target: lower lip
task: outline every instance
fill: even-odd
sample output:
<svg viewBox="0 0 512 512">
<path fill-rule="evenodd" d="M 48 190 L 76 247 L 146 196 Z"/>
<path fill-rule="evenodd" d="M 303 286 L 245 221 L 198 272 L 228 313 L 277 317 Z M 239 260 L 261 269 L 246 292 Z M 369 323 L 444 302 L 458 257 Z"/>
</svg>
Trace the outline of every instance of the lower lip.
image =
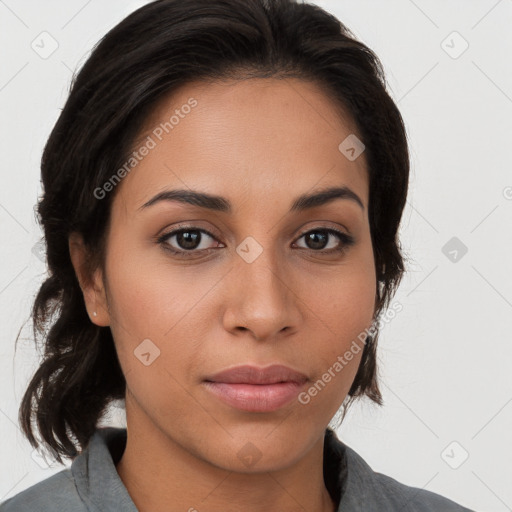
<svg viewBox="0 0 512 512">
<path fill-rule="evenodd" d="M 272 412 L 284 406 L 292 401 L 299 393 L 306 383 L 288 382 L 284 382 L 264 385 L 262 384 L 256 384 L 228 383 L 205 381 L 206 388 L 226 403 L 238 409 L 251 412 Z"/>
</svg>

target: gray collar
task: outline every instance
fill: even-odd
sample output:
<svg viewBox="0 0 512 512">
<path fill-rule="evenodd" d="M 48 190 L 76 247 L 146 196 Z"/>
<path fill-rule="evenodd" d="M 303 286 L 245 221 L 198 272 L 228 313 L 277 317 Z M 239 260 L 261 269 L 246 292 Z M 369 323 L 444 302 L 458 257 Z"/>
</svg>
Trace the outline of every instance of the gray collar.
<svg viewBox="0 0 512 512">
<path fill-rule="evenodd" d="M 87 447 L 72 463 L 71 470 L 76 483 L 77 490 L 81 498 L 91 511 L 104 512 L 117 512 L 121 510 L 128 512 L 138 512 L 138 511 L 116 470 L 114 459 L 118 459 L 124 449 L 127 434 L 125 428 L 103 427 L 96 430 Z"/>
</svg>

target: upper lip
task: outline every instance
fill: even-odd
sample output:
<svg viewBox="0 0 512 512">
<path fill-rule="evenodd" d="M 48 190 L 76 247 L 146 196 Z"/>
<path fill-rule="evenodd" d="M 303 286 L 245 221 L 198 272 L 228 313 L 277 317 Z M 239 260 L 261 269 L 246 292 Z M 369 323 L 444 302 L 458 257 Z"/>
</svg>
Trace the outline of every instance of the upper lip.
<svg viewBox="0 0 512 512">
<path fill-rule="evenodd" d="M 274 364 L 263 368 L 251 365 L 245 365 L 233 367 L 222 371 L 206 378 L 205 380 L 214 382 L 231 383 L 262 384 L 272 384 L 282 382 L 292 382 L 303 383 L 308 380 L 307 376 L 286 366 L 278 364 Z"/>
</svg>

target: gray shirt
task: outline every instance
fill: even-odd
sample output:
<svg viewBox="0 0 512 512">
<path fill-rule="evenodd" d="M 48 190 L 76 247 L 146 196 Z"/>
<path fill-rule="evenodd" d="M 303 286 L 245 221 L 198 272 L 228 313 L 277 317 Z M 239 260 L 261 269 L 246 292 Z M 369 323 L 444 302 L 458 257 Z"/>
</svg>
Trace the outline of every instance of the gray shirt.
<svg viewBox="0 0 512 512">
<path fill-rule="evenodd" d="M 98 428 L 84 451 L 74 459 L 71 466 L 32 486 L 0 504 L 0 512 L 137 512 L 137 509 L 117 472 L 115 464 L 120 460 L 126 444 L 126 429 L 111 427 Z M 331 430 L 326 429 L 324 448 L 324 478 L 326 486 L 338 507 L 338 512 L 473 512 L 440 495 L 423 489 L 407 486 L 390 477 L 376 472 L 352 449 L 343 443 Z"/>
</svg>

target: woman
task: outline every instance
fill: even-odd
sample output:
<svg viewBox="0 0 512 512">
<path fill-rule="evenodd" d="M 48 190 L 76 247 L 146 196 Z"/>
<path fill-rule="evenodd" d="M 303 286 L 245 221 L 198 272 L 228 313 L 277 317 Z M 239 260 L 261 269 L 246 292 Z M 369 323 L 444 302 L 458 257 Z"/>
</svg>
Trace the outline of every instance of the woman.
<svg viewBox="0 0 512 512">
<path fill-rule="evenodd" d="M 47 448 L 58 461 L 72 457 L 72 466 L 7 500 L 0 510 L 131 511 L 273 510 L 288 511 L 468 511 L 445 497 L 405 485 L 375 471 L 328 426 L 336 412 L 365 396 L 382 405 L 377 378 L 376 355 L 379 318 L 389 305 L 404 270 L 397 233 L 407 194 L 409 163 L 406 134 L 401 115 L 386 91 L 380 60 L 331 15 L 317 7 L 292 0 L 158 0 L 137 10 L 104 36 L 76 78 L 68 99 L 41 158 L 44 194 L 37 208 L 45 235 L 50 276 L 41 286 L 33 308 L 36 334 L 44 336 L 45 357 L 29 385 L 20 408 L 20 424 L 32 445 Z M 127 428 L 98 428 L 98 422 L 115 399 L 125 399 Z"/>
</svg>

